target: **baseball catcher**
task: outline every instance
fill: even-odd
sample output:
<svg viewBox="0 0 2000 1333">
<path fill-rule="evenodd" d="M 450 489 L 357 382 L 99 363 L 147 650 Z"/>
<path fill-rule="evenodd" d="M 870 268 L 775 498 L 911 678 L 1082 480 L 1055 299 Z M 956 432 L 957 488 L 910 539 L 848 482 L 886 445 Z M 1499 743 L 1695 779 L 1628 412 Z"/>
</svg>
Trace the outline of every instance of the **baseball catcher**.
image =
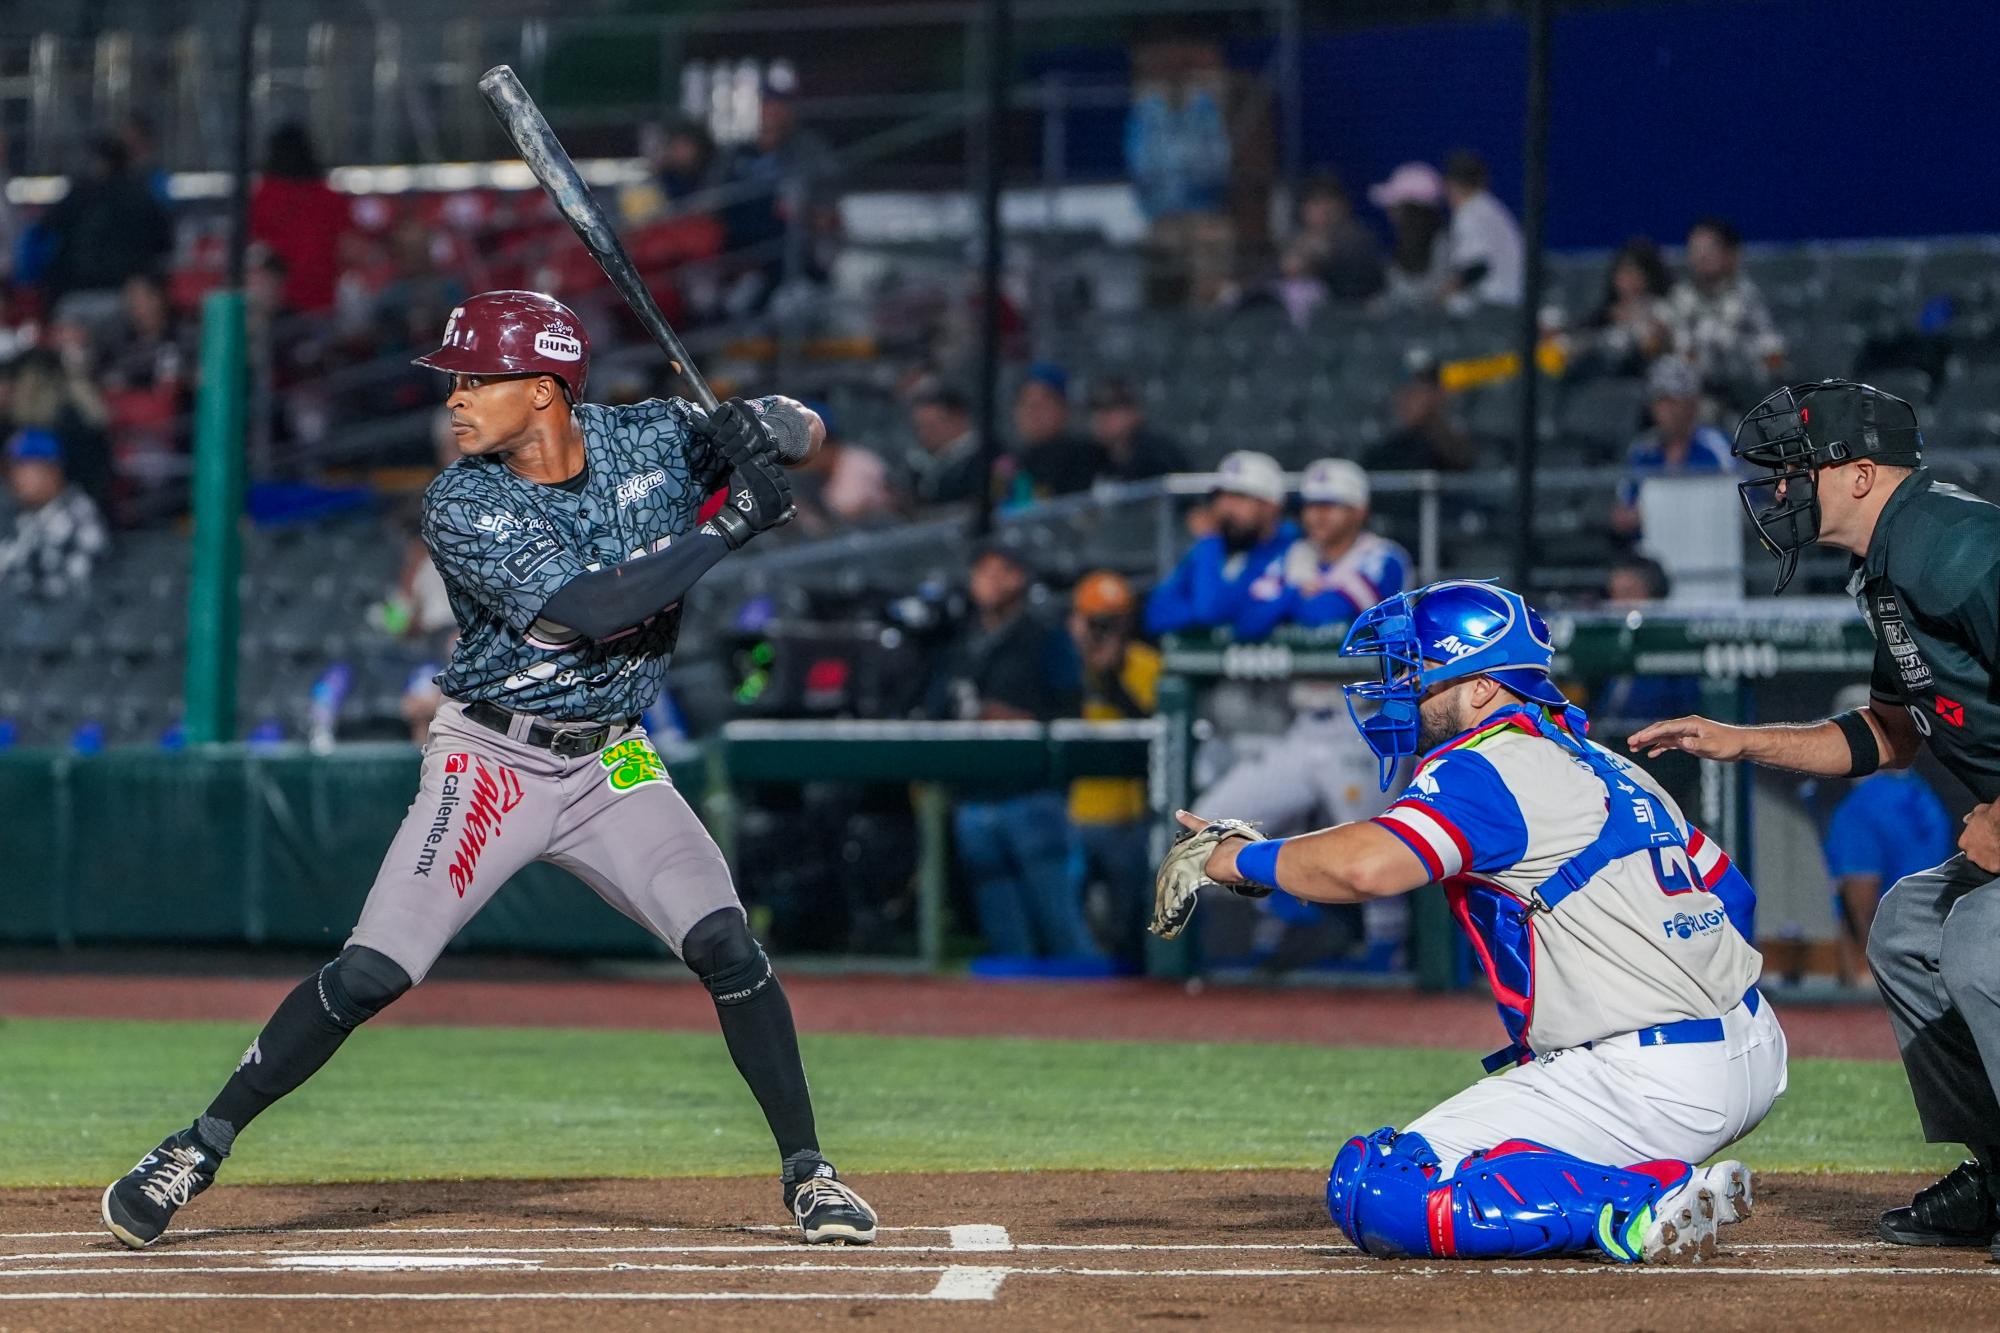
<svg viewBox="0 0 2000 1333">
<path fill-rule="evenodd" d="M 1341 652 L 1380 659 L 1380 678 L 1347 686 L 1352 715 L 1387 784 L 1400 759 L 1417 756 L 1414 779 L 1382 815 L 1297 837 L 1269 840 L 1242 823 L 1179 813 L 1185 831 L 1158 873 L 1154 930 L 1170 937 L 1186 925 L 1203 886 L 1256 895 L 1277 888 L 1312 902 L 1361 902 L 1440 884 L 1490 984 L 1511 1041 L 1485 1062 L 1489 1075 L 1400 1130 L 1386 1127 L 1348 1139 L 1332 1163 L 1326 1198 L 1332 1220 L 1362 1251 L 1379 1256 L 1501 1257 L 1596 1251 L 1620 1263 L 1676 1263 L 1713 1255 L 1718 1224 L 1741 1220 L 1751 1208 L 1751 1173 L 1737 1160 L 1697 1167 L 1756 1126 L 1786 1086 L 1786 1039 L 1756 987 L 1762 961 L 1745 937 L 1752 890 L 1719 847 L 1691 826 L 1668 794 L 1632 762 L 1587 740 L 1587 720 L 1552 683 L 1548 627 L 1519 595 L 1491 584 L 1454 580 L 1389 598 L 1354 621 Z"/>
</svg>

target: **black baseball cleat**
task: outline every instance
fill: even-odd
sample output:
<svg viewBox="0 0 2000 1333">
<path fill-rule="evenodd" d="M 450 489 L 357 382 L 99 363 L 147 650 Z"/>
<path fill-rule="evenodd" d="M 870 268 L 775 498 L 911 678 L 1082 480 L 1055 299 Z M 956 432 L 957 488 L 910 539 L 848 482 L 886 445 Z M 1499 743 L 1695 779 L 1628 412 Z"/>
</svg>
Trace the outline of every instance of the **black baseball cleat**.
<svg viewBox="0 0 2000 1333">
<path fill-rule="evenodd" d="M 109 1186 L 102 1196 L 101 1214 L 106 1227 L 119 1242 L 134 1249 L 147 1247 L 162 1234 L 178 1209 L 213 1183 L 220 1159 L 199 1144 L 190 1131 L 181 1131 L 163 1141 L 128 1173 Z"/>
<path fill-rule="evenodd" d="M 1992 1187 L 1986 1170 L 1976 1161 L 1966 1161 L 1936 1183 L 1916 1193 L 1911 1205 L 1883 1213 L 1877 1230 L 1882 1239 L 1898 1245 L 1948 1247 L 1973 1247 L 1994 1245 L 2000 1229 Z"/>
<path fill-rule="evenodd" d="M 787 1162 L 783 1188 L 785 1201 L 808 1244 L 871 1244 L 876 1237 L 877 1214 L 850 1186 L 840 1180 L 832 1164 L 817 1158 L 802 1158 Z"/>
</svg>

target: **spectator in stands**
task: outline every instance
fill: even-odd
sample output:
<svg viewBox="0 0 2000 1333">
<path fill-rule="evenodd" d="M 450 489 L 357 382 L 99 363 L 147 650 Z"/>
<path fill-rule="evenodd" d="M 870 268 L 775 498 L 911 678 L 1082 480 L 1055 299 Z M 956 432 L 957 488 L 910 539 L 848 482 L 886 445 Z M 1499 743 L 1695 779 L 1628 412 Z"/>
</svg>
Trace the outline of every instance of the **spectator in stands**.
<svg viewBox="0 0 2000 1333">
<path fill-rule="evenodd" d="M 1350 305 L 1366 301 L 1382 292 L 1386 280 L 1381 245 L 1374 232 L 1354 215 L 1351 199 L 1341 181 L 1331 173 L 1322 173 L 1309 180 L 1299 196 L 1297 229 L 1286 246 L 1280 266 L 1285 274 L 1308 274 L 1322 283 L 1327 299 Z"/>
<path fill-rule="evenodd" d="M 10 533 L 0 543 L 0 586 L 11 596 L 45 604 L 72 597 L 86 589 L 96 563 L 108 547 L 106 530 L 98 508 L 80 488 L 66 481 L 61 445 L 52 431 L 31 427 L 15 431 L 7 443 L 8 483 L 16 508 Z"/>
<path fill-rule="evenodd" d="M 1089 428 L 1106 461 L 1101 476 L 1122 481 L 1147 479 L 1188 470 L 1185 456 L 1178 443 L 1149 426 L 1143 404 L 1127 382 L 1112 377 L 1096 381 L 1089 395 Z"/>
<path fill-rule="evenodd" d="M 106 344 L 99 362 L 99 380 L 105 388 L 127 390 L 178 389 L 190 378 L 189 349 L 185 346 L 179 324 L 161 281 L 148 273 L 130 277 L 123 287 L 122 320 Z"/>
<path fill-rule="evenodd" d="M 304 126 L 288 121 L 275 128 L 269 137 L 263 171 L 253 187 L 250 205 L 251 237 L 283 261 L 286 277 L 282 300 L 285 310 L 317 314 L 331 310 L 335 302 L 343 243 L 353 227 L 351 201 L 331 188 Z"/>
<path fill-rule="evenodd" d="M 32 350 L 15 362 L 6 393 L 6 417 L 12 428 L 47 431 L 55 437 L 68 479 L 82 489 L 101 514 L 114 514 L 114 472 L 110 438 L 107 434 L 108 409 L 92 375 L 96 358 L 87 328 L 77 321 L 63 319 L 49 329 L 49 346 Z"/>
<path fill-rule="evenodd" d="M 912 430 L 923 453 L 915 468 L 910 489 L 919 504 L 942 504 L 983 498 L 987 482 L 985 464 L 972 421 L 970 404 L 962 392 L 935 379 L 920 383 L 911 394 L 910 407 Z"/>
<path fill-rule="evenodd" d="M 17 257 L 24 231 L 21 219 L 8 197 L 8 186 L 11 178 L 7 140 L 4 133 L 0 131 L 0 284 L 12 283 L 17 277 Z"/>
<path fill-rule="evenodd" d="M 691 119 L 681 118 L 671 123 L 659 135 L 658 145 L 649 155 L 656 183 L 669 205 L 677 205 L 683 198 L 712 187 L 716 182 L 718 174 L 715 145 L 705 126 Z"/>
<path fill-rule="evenodd" d="M 1102 446 L 1090 436 L 1077 433 L 1071 428 L 1068 377 L 1062 367 L 1043 361 L 1030 366 L 1017 391 L 1012 413 L 1015 439 L 1013 499 L 1020 501 L 1081 492 L 1108 471 L 1109 461 Z"/>
<path fill-rule="evenodd" d="M 991 952 L 1014 957 L 1095 958 L 1099 952 L 1089 933 L 1069 860 L 1069 833 L 1063 794 L 1037 785 L 997 780 L 960 787 L 954 809 L 955 851 L 974 894 L 981 931 Z M 973 721 L 1045 721 L 1078 715 L 1078 668 L 1067 635 L 1039 621 L 1027 607 L 1030 572 L 1017 551 L 994 542 L 975 552 L 968 587 L 971 610 L 966 624 L 937 663 L 927 708 L 933 718 Z"/>
<path fill-rule="evenodd" d="M 1613 564 L 1607 575 L 1604 596 L 1607 606 L 1619 609 L 1656 603 L 1665 599 L 1670 589 L 1669 577 L 1664 567 L 1651 558 L 1640 555 L 1625 555 Z"/>
<path fill-rule="evenodd" d="M 791 88 L 766 87 L 760 101 L 758 136 L 731 157 L 722 176 L 725 184 L 754 190 L 746 197 L 736 199 L 720 210 L 729 252 L 757 249 L 755 256 L 745 256 L 742 278 L 729 303 L 737 314 L 746 314 L 761 309 L 786 274 L 782 242 L 796 212 L 798 223 L 819 233 L 824 215 L 815 208 L 811 183 L 816 172 L 824 171 L 833 151 L 819 134 L 799 126 Z M 815 280 L 824 275 L 812 266 L 818 247 L 805 246 L 809 271 L 798 276 Z"/>
<path fill-rule="evenodd" d="M 1434 168 L 1424 162 L 1406 162 L 1396 168 L 1388 179 L 1369 188 L 1369 201 L 1387 214 L 1394 239 L 1380 304 L 1384 309 L 1405 309 L 1431 306 L 1441 300 L 1451 276 L 1449 247 L 1440 241 L 1445 225 L 1443 180 Z"/>
<path fill-rule="evenodd" d="M 1213 533 L 1198 540 L 1179 564 L 1152 592 L 1147 605 L 1145 628 L 1150 635 L 1232 625 L 1246 603 L 1249 586 L 1298 539 L 1300 529 L 1282 517 L 1286 490 L 1283 468 L 1267 454 L 1245 450 L 1228 454 L 1217 467 L 1217 486 L 1208 507 Z"/>
<path fill-rule="evenodd" d="M 1413 561 L 1400 545 L 1367 529 L 1371 488 L 1366 473 L 1351 460 L 1321 459 L 1309 464 L 1302 477 L 1300 523 L 1304 533 L 1249 584 L 1246 597 L 1232 624 L 1237 641 L 1259 641 L 1283 623 L 1315 628 L 1351 622 L 1360 612 L 1405 589 Z"/>
<path fill-rule="evenodd" d="M 1613 734 L 1627 732 L 1644 723 L 1697 711 L 1700 705 L 1700 679 L 1694 675 L 1622 675 L 1605 680 L 1591 707 L 1593 719 Z M 1642 555 L 1629 553 L 1619 558 L 1608 572 L 1604 589 L 1604 604 L 1611 610 L 1626 610 L 1656 605 L 1667 598 L 1672 588 L 1667 570 L 1658 562 Z"/>
<path fill-rule="evenodd" d="M 1671 345 L 1671 311 L 1667 300 L 1673 280 L 1657 244 L 1644 236 L 1629 239 L 1613 258 L 1602 299 L 1581 327 L 1562 338 L 1571 376 L 1603 375 L 1624 376 L 1643 374 Z"/>
<path fill-rule="evenodd" d="M 74 177 L 69 192 L 45 214 L 42 222 L 50 249 L 41 284 L 50 303 L 88 322 L 114 315 L 123 283 L 134 274 L 159 272 L 173 248 L 173 234 L 168 214 L 144 181 L 131 172 L 129 151 L 117 137 L 103 136 L 93 142 L 87 167 Z"/>
<path fill-rule="evenodd" d="M 1458 150 L 1448 159 L 1442 185 L 1451 209 L 1448 249 L 1451 274 L 1444 291 L 1452 308 L 1463 313 L 1483 305 L 1518 306 L 1522 299 L 1524 261 L 1523 238 L 1514 216 L 1490 193 L 1488 166 L 1482 157 L 1467 150 Z"/>
<path fill-rule="evenodd" d="M 812 457 L 789 472 L 803 528 L 810 533 L 891 517 L 896 511 L 896 500 L 891 487 L 888 468 L 879 455 L 836 432 L 833 410 L 822 402 L 807 403 L 825 425 L 824 441 Z"/>
<path fill-rule="evenodd" d="M 1438 362 L 1427 353 L 1411 357 L 1409 374 L 1390 396 L 1391 432 L 1369 452 L 1365 461 L 1368 471 L 1427 470 L 1464 473 L 1478 464 L 1478 449 L 1473 437 L 1453 411 L 1450 400 L 1442 386 Z"/>
<path fill-rule="evenodd" d="M 1215 44 L 1171 35 L 1135 49 L 1133 95 L 1125 126 L 1125 165 L 1141 210 L 1149 226 L 1150 275 L 1148 284 L 1155 304 L 1214 304 L 1233 276 L 1234 229 L 1228 213 L 1234 153 L 1228 115 L 1228 71 Z"/>
<path fill-rule="evenodd" d="M 1695 222 L 1687 237 L 1687 274 L 1668 297 L 1674 353 L 1696 366 L 1704 390 L 1729 407 L 1744 408 L 1762 396 L 1783 367 L 1785 346 L 1759 289 L 1740 270 L 1740 237 L 1732 223 L 1717 217 Z"/>
<path fill-rule="evenodd" d="M 435 340 L 435 329 L 443 325 L 452 309 L 468 295 L 463 278 L 438 264 L 434 246 L 442 244 L 425 223 L 415 216 L 406 216 L 396 223 L 389 237 L 391 276 L 373 300 L 373 318 L 379 353 L 389 354 Z"/>
<path fill-rule="evenodd" d="M 149 191 L 162 207 L 172 213 L 171 176 L 159 159 L 157 137 L 151 117 L 133 110 L 120 120 L 117 136 L 127 153 L 132 173 L 145 184 Z"/>
<path fill-rule="evenodd" d="M 1143 971 L 1146 926 L 1151 906 L 1150 818 L 1145 780 L 1138 778 L 1079 778 L 1072 782 L 1068 798 L 1076 865 L 1081 877 L 1076 889 L 1085 900 L 1093 882 L 1107 889 L 1105 920 L 1110 950 L 1124 971 Z M 1136 601 L 1128 581 L 1114 572 L 1098 570 L 1080 580 L 1073 593 L 1068 627 L 1082 667 L 1082 715 L 1086 720 L 1113 721 L 1147 718 L 1155 713 L 1162 658 L 1157 651 L 1135 640 Z"/>
<path fill-rule="evenodd" d="M 1951 857 L 1957 833 L 1946 807 L 1915 769 L 1883 769 L 1854 783 L 1835 808 L 1828 823 L 1823 848 L 1835 892 L 1834 911 L 1842 929 L 1839 979 L 1848 984 L 1869 976 L 1865 950 L 1877 906 L 1884 893 L 1899 880 Z M 1844 688 L 1834 701 L 1835 714 L 1867 706 L 1870 691 L 1865 684 Z"/>
<path fill-rule="evenodd" d="M 1627 460 L 1627 473 L 1611 515 L 1611 530 L 1621 539 L 1636 540 L 1642 528 L 1638 504 L 1641 485 L 1650 476 L 1724 472 L 1732 469 L 1730 442 L 1717 428 L 1699 423 L 1702 404 L 1700 379 L 1693 366 L 1677 357 L 1664 357 L 1655 363 L 1648 377 L 1649 410 L 1654 425 L 1631 445 Z"/>
</svg>

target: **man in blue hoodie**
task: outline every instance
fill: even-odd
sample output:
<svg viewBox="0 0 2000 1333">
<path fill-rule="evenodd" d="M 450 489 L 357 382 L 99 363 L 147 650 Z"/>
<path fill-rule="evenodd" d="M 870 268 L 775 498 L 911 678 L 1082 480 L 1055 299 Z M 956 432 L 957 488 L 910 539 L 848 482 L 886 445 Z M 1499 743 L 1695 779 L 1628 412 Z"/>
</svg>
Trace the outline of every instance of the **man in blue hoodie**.
<svg viewBox="0 0 2000 1333">
<path fill-rule="evenodd" d="M 1171 574 L 1156 587 L 1148 600 L 1145 619 L 1147 632 L 1154 635 L 1230 625 L 1246 605 L 1249 585 L 1299 537 L 1299 528 L 1282 517 L 1287 485 L 1282 468 L 1272 457 L 1259 451 L 1240 450 L 1227 455 L 1217 467 L 1217 482 L 1210 509 L 1215 531 L 1196 543 Z"/>
</svg>

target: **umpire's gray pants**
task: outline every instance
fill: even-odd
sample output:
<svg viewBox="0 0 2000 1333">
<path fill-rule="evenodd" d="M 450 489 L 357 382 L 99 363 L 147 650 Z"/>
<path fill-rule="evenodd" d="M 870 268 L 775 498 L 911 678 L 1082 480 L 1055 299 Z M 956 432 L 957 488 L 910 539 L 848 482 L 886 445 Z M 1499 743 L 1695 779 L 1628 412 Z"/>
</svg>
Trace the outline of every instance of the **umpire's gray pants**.
<svg viewBox="0 0 2000 1333">
<path fill-rule="evenodd" d="M 1900 880 L 1882 900 L 1866 947 L 1870 964 L 1888 1009 L 1927 1141 L 1967 1143 L 1983 1156 L 2000 1143 L 2000 1098 L 1995 1085 L 2000 1072 L 2000 880 L 1960 855 L 1935 868 Z"/>
</svg>

